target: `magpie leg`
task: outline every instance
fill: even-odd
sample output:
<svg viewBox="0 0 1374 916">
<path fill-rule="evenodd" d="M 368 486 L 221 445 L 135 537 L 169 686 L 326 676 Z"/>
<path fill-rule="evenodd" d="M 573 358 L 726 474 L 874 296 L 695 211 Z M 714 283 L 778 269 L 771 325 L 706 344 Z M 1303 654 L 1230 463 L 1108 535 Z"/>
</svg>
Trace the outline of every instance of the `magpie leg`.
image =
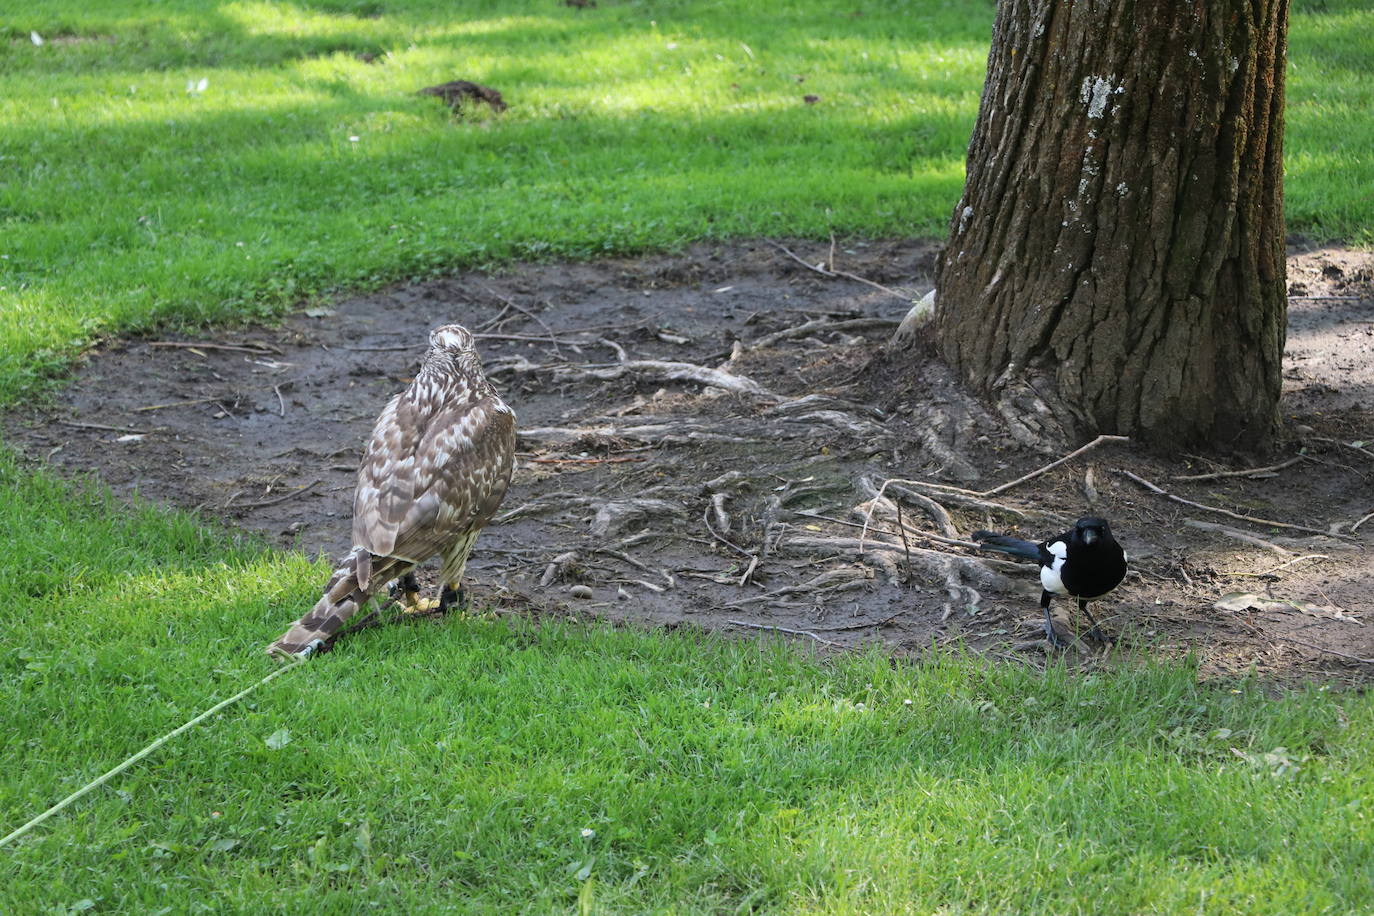
<svg viewBox="0 0 1374 916">
<path fill-rule="evenodd" d="M 1046 638 L 1051 646 L 1058 649 L 1064 649 L 1067 644 L 1056 632 L 1050 612 L 1050 603 L 1053 596 L 1051 592 L 1043 589 L 1042 594 L 1041 605 L 1045 618 L 1045 624 Z"/>
<path fill-rule="evenodd" d="M 1102 642 L 1112 644 L 1116 644 L 1116 638 L 1105 634 L 1100 628 L 1099 624 L 1088 609 L 1088 602 L 1084 599 L 1078 599 L 1079 607 L 1081 612 L 1091 624 L 1091 628 L 1085 635 Z"/>
</svg>

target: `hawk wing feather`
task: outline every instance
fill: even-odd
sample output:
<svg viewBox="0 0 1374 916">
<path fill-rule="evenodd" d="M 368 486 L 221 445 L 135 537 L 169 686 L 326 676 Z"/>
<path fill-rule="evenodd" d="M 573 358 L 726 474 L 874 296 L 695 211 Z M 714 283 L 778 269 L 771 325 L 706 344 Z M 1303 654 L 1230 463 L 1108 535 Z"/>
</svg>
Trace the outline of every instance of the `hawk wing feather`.
<svg viewBox="0 0 1374 916">
<path fill-rule="evenodd" d="M 354 543 L 379 556 L 389 556 L 419 564 L 448 547 L 458 536 L 489 521 L 504 495 L 513 462 L 514 419 L 511 411 L 494 396 L 441 408 L 435 415 L 421 419 L 421 405 L 403 395 L 392 402 L 379 419 L 361 469 L 354 509 Z"/>
</svg>

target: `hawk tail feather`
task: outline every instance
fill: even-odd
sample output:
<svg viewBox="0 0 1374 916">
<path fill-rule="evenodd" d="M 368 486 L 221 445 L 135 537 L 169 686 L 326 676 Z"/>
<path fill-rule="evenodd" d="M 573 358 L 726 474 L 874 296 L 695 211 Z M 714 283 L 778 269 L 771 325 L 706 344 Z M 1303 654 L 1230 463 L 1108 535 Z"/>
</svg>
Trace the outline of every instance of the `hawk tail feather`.
<svg viewBox="0 0 1374 916">
<path fill-rule="evenodd" d="M 316 605 L 267 648 L 267 654 L 276 657 L 297 657 L 310 655 L 328 646 L 346 622 L 362 608 L 380 585 L 384 584 L 402 571 L 391 567 L 398 565 L 396 560 L 375 557 L 364 548 L 356 547 L 334 571 Z"/>
</svg>

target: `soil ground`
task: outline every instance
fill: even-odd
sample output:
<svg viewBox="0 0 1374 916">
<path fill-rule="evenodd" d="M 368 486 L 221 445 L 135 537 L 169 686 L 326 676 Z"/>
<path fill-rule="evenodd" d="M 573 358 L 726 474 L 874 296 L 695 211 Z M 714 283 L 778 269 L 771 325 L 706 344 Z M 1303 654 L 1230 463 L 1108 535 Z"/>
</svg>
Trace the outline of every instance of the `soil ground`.
<svg viewBox="0 0 1374 916">
<path fill-rule="evenodd" d="M 1056 458 L 1018 445 L 995 416 L 965 397 L 924 346 L 892 354 L 883 347 L 911 301 L 929 288 L 936 246 L 919 242 L 786 243 L 801 258 L 891 287 L 904 295 L 810 269 L 769 241 L 700 245 L 680 254 L 469 273 L 306 309 L 276 326 L 222 331 L 217 338 L 111 340 L 89 353 L 68 387 L 44 407 L 3 418 L 4 441 L 67 477 L 93 473 L 118 493 L 191 509 L 312 553 L 346 549 L 354 478 L 362 444 L 382 404 L 409 381 L 432 326 L 457 321 L 479 332 L 486 369 L 520 417 L 520 458 L 501 516 L 479 542 L 467 574 L 474 594 L 512 612 L 572 614 L 662 626 L 789 630 L 828 649 L 881 641 L 901 652 L 954 643 L 1027 664 L 1044 664 L 1035 570 L 930 539 L 929 532 L 964 540 L 976 527 L 1009 530 L 1035 540 L 1062 532 L 1083 513 L 1106 515 L 1132 557 L 1132 574 L 1095 612 L 1120 647 L 1164 655 L 1195 652 L 1213 676 L 1254 670 L 1278 679 L 1365 682 L 1374 674 L 1374 654 L 1373 520 L 1350 532 L 1374 507 L 1374 254 L 1313 246 L 1291 254 L 1284 440 L 1275 454 L 1247 459 L 1155 455 L 1110 442 L 1024 484 L 979 501 L 919 484 L 888 490 L 863 531 L 874 490 L 893 477 L 981 491 L 1015 479 Z M 623 359 L 722 367 L 762 389 L 746 394 L 677 378 L 671 366 L 622 366 Z M 1326 534 L 1239 521 L 1151 493 L 1118 472 L 1125 469 L 1187 500 Z M 1092 640 L 1078 640 L 1068 654 L 1081 666 L 1110 664 L 1115 654 Z M 1272 472 L 1189 481 L 1178 477 L 1278 464 L 1298 460 Z M 953 516 L 943 530 L 918 494 L 937 499 Z M 1083 633 L 1066 602 L 1057 611 L 1063 632 Z M 902 507 L 908 543 L 897 534 L 895 505 Z"/>
</svg>

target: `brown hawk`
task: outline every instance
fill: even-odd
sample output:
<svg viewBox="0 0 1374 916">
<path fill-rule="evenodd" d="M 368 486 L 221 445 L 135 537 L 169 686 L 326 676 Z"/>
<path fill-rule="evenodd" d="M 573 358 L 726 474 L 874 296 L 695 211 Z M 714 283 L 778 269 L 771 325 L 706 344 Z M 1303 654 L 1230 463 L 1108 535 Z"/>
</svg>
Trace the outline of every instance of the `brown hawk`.
<svg viewBox="0 0 1374 916">
<path fill-rule="evenodd" d="M 419 603 L 413 569 L 438 554 L 443 560 L 439 612 L 461 599 L 460 579 L 476 538 L 502 501 L 512 472 L 515 443 L 515 416 L 484 375 L 471 332 L 459 325 L 443 325 L 430 333 L 430 347 L 409 387 L 389 402 L 374 426 L 360 469 L 354 498 L 353 549 L 337 566 L 316 606 L 267 649 L 273 655 L 304 656 L 328 646 L 345 622 L 388 582 L 399 579 L 405 602 L 413 611 Z"/>
</svg>

